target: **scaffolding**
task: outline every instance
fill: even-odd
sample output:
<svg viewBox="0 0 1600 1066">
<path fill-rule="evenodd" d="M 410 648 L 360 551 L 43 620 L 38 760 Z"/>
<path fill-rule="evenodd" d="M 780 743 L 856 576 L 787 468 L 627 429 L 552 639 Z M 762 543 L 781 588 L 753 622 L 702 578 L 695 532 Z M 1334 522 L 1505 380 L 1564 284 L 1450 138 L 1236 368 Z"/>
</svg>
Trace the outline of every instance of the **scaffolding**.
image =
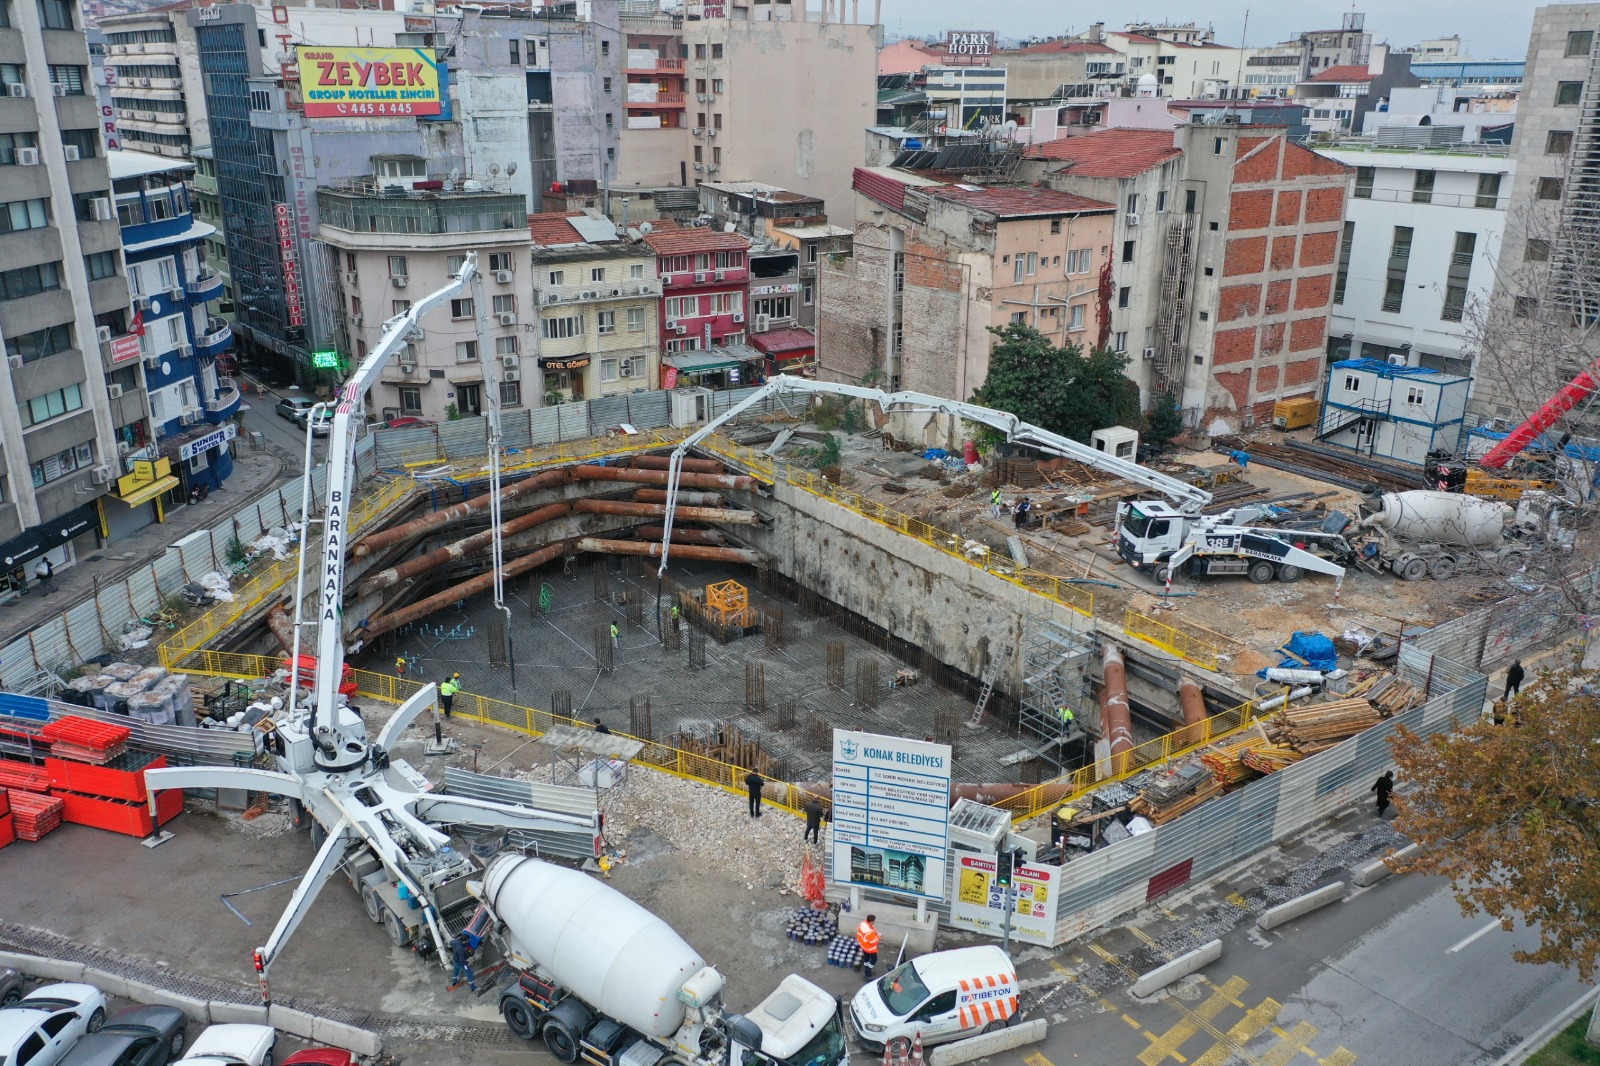
<svg viewBox="0 0 1600 1066">
<path fill-rule="evenodd" d="M 1556 236 L 1552 267 L 1553 295 L 1558 306 L 1586 328 L 1600 318 L 1600 295 L 1596 294 L 1597 278 L 1600 274 L 1600 49 L 1595 50 L 1582 94 L 1580 118 L 1573 140 L 1569 168 L 1562 194 L 1560 226 Z"/>
<path fill-rule="evenodd" d="M 1019 725 L 1030 746 L 1022 756 L 1039 759 L 1053 766 L 1058 773 L 1069 769 L 1068 743 L 1083 739 L 1081 724 L 1096 699 L 1091 671 L 1095 656 L 1095 642 L 1091 634 L 1078 633 L 1057 622 L 1039 618 L 1026 625 L 1021 646 L 1022 674 L 1019 708 Z M 1070 728 L 1063 725 L 1058 712 L 1063 707 L 1071 709 L 1078 721 Z"/>
<path fill-rule="evenodd" d="M 1177 216 L 1167 230 L 1158 307 L 1158 322 L 1154 339 L 1154 392 L 1168 395 L 1176 402 L 1180 397 L 1184 378 L 1186 349 L 1182 341 L 1187 315 L 1192 268 L 1192 214 L 1185 213 Z"/>
</svg>

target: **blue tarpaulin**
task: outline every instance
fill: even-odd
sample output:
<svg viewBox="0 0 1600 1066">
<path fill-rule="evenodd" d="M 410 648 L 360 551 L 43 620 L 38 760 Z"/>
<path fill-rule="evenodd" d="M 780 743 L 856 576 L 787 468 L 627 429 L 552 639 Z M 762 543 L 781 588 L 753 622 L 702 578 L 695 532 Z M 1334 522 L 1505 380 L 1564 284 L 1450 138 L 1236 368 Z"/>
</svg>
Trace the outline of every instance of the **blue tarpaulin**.
<svg viewBox="0 0 1600 1066">
<path fill-rule="evenodd" d="M 1338 654 L 1331 639 L 1321 634 L 1296 631 L 1283 649 L 1302 659 L 1304 663 L 1287 657 L 1278 665 L 1283 668 L 1296 668 L 1307 667 L 1327 672 L 1338 669 Z"/>
</svg>

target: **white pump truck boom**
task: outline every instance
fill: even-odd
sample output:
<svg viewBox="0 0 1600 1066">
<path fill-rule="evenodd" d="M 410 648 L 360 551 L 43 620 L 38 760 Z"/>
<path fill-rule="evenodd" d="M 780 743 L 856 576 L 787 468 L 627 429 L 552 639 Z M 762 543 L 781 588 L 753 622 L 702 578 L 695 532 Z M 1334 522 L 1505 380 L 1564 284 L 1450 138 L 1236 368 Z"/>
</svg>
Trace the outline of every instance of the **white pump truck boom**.
<svg viewBox="0 0 1600 1066">
<path fill-rule="evenodd" d="M 289 702 L 280 720 L 268 724 L 276 768 L 196 766 L 148 770 L 146 779 L 151 792 L 168 788 L 239 789 L 290 796 L 310 815 L 324 839 L 273 932 L 253 956 L 264 1001 L 270 1001 L 267 972 L 322 887 L 336 871 L 343 871 L 360 891 L 370 919 L 383 925 L 396 946 L 410 946 L 447 968 L 449 939 L 464 927 L 476 905 L 466 888 L 482 867 L 449 834 L 457 826 L 520 829 L 582 838 L 599 849 L 599 817 L 569 814 L 424 791 L 425 783 L 391 765 L 388 753 L 412 722 L 435 702 L 435 686 L 428 684 L 403 703 L 373 741 L 362 718 L 338 692 L 344 661 L 342 618 L 355 450 L 367 390 L 377 381 L 386 362 L 405 346 L 424 314 L 472 286 L 480 336 L 487 335 L 487 305 L 477 273 L 477 253 L 469 253 L 458 276 L 385 323 L 380 339 L 337 394 L 328 441 L 325 500 L 318 557 L 317 617 L 308 623 L 302 616 L 311 529 L 303 535 Z M 317 628 L 317 658 L 311 700 L 299 702 L 299 633 L 309 623 Z M 305 498 L 309 512 L 312 434 L 307 430 Z M 312 425 L 325 405 L 317 405 L 307 423 Z"/>
<path fill-rule="evenodd" d="M 780 375 L 684 440 L 671 454 L 667 504 L 658 575 L 666 575 L 682 460 L 688 451 L 722 425 L 769 398 L 841 396 L 877 404 L 886 413 L 895 407 L 947 414 L 1001 431 L 1006 441 L 1077 461 L 1160 493 L 1172 502 L 1142 501 L 1119 504 L 1116 537 L 1117 554 L 1137 568 L 1152 571 L 1162 581 L 1186 569 L 1193 574 L 1244 574 L 1257 583 L 1298 580 L 1307 572 L 1325 573 L 1342 583 L 1345 568 L 1325 556 L 1349 557 L 1351 548 L 1340 535 L 1235 524 L 1233 509 L 1212 516 L 1201 513 L 1213 496 L 1198 487 L 1025 422 L 1010 413 L 916 392 L 887 393 L 866 387 Z"/>
</svg>

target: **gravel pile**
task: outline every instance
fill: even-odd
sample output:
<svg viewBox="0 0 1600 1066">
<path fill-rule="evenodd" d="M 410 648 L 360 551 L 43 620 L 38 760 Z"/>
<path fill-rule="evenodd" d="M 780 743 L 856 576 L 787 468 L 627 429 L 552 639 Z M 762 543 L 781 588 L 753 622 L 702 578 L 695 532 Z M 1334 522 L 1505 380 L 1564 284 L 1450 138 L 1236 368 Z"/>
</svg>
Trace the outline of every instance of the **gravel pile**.
<svg viewBox="0 0 1600 1066">
<path fill-rule="evenodd" d="M 630 834 L 637 828 L 645 829 L 665 840 L 675 852 L 704 864 L 704 869 L 752 888 L 776 888 L 798 894 L 802 857 L 807 846 L 802 840 L 804 821 L 769 805 L 760 819 L 748 816 L 746 796 L 635 766 L 630 767 L 623 787 L 607 794 L 603 802 L 607 823 L 607 837 L 613 847 L 628 851 Z M 813 860 L 821 861 L 821 852 L 813 846 Z"/>
</svg>

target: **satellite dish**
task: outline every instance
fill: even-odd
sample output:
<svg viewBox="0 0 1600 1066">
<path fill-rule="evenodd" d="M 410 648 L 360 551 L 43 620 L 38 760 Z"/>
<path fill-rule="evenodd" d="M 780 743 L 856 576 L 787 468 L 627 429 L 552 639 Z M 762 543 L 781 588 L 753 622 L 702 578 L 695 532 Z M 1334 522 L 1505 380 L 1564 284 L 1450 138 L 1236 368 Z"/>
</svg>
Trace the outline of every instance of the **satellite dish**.
<svg viewBox="0 0 1600 1066">
<path fill-rule="evenodd" d="M 514 175 L 518 168 L 518 164 L 514 161 L 507 163 L 505 171 L 508 177 Z"/>
<path fill-rule="evenodd" d="M 488 165 L 488 170 L 491 176 L 497 176 L 500 171 L 500 167 L 498 163 L 492 163 Z"/>
<path fill-rule="evenodd" d="M 728 233 L 732 233 L 736 231 L 736 227 L 731 221 L 723 226 L 723 232 Z"/>
<path fill-rule="evenodd" d="M 460 179 L 461 173 L 459 168 L 451 168 L 447 179 L 453 182 Z"/>
<path fill-rule="evenodd" d="M 653 232 L 654 226 L 649 222 L 644 222 L 639 225 L 638 230 L 641 235 L 648 235 Z"/>
</svg>

